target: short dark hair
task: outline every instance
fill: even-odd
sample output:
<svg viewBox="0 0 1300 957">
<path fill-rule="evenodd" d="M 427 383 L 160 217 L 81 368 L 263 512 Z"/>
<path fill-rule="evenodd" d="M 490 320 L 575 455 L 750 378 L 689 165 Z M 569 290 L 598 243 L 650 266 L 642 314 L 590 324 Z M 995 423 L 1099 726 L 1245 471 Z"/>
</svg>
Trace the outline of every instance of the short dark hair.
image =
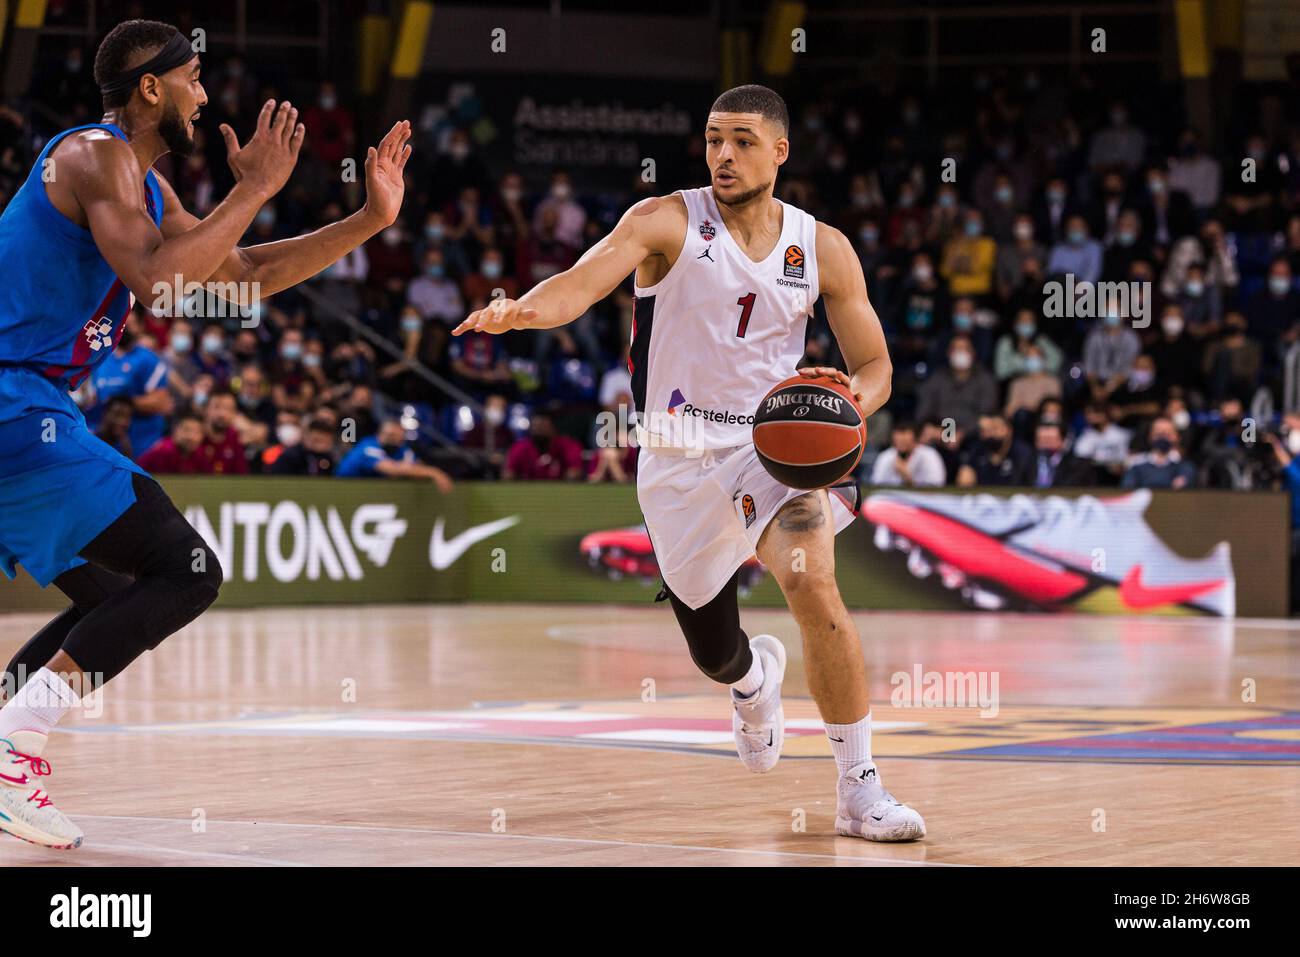
<svg viewBox="0 0 1300 957">
<path fill-rule="evenodd" d="M 710 112 L 758 113 L 779 127 L 783 136 L 789 136 L 789 114 L 785 101 L 779 94 L 767 87 L 755 84 L 747 84 L 729 89 L 720 95 L 712 105 Z"/>
<path fill-rule="evenodd" d="M 204 423 L 203 417 L 195 412 L 189 411 L 177 416 L 172 424 L 173 431 L 186 421 L 192 421 L 202 427 Z"/>
<path fill-rule="evenodd" d="M 158 21 L 135 19 L 122 22 L 112 29 L 101 42 L 95 56 L 93 71 L 94 81 L 101 87 L 120 77 L 133 65 L 132 61 L 144 62 L 147 57 L 137 58 L 137 54 L 147 50 L 150 55 L 157 53 L 178 31 L 174 26 Z M 106 110 L 123 107 L 128 103 L 134 89 L 103 95 L 103 106 Z"/>
<path fill-rule="evenodd" d="M 909 420 L 901 420 L 892 425 L 891 433 L 906 432 L 910 433 L 915 437 L 918 431 L 917 425 L 913 422 Z"/>
<path fill-rule="evenodd" d="M 134 412 L 134 403 L 130 397 L 123 395 L 119 395 L 109 398 L 105 403 L 105 410 L 118 406 L 125 405 L 130 411 Z"/>
</svg>

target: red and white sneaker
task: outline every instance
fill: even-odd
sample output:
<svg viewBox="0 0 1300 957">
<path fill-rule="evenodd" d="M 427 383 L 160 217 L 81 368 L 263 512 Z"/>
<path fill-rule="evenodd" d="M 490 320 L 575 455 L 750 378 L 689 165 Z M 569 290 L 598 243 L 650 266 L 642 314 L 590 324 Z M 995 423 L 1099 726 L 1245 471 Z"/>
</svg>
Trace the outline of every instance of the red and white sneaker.
<svg viewBox="0 0 1300 957">
<path fill-rule="evenodd" d="M 0 738 L 0 830 L 32 843 L 58 849 L 69 849 L 79 847 L 84 837 L 83 832 L 56 807 L 38 779 L 50 775 L 50 764 L 40 756 L 49 736 L 36 731 L 26 730 L 12 733 L 9 738 Z"/>
</svg>

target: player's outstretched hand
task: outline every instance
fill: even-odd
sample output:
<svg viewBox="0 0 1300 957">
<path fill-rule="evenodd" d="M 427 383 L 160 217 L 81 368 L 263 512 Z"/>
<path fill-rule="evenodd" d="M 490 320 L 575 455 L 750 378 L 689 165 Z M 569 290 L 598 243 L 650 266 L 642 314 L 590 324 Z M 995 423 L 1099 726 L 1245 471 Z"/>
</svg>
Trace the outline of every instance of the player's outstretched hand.
<svg viewBox="0 0 1300 957">
<path fill-rule="evenodd" d="M 495 300 L 484 308 L 475 311 L 453 330 L 452 334 L 457 336 L 470 331 L 480 331 L 492 334 L 500 334 L 513 329 L 527 328 L 529 322 L 538 316 L 537 310 L 525 307 L 517 300 L 503 298 Z"/>
<path fill-rule="evenodd" d="M 844 385 L 853 395 L 860 409 L 865 409 L 865 394 L 853 391 L 853 385 L 847 374 L 840 370 L 830 367 L 805 367 L 796 370 L 798 374 L 808 378 L 827 377 L 840 384 Z"/>
<path fill-rule="evenodd" d="M 374 218 L 382 229 L 394 223 L 401 209 L 404 193 L 404 169 L 412 151 L 410 144 L 411 128 L 409 121 L 396 122 L 377 146 L 368 148 L 365 166 L 367 197 L 365 207 L 366 214 Z"/>
<path fill-rule="evenodd" d="M 227 146 L 229 166 L 237 182 L 246 181 L 268 200 L 283 188 L 296 164 L 305 134 L 305 127 L 297 121 L 299 111 L 286 100 L 277 106 L 274 100 L 268 100 L 261 109 L 253 136 L 241 147 L 232 128 L 225 123 L 219 127 Z"/>
</svg>

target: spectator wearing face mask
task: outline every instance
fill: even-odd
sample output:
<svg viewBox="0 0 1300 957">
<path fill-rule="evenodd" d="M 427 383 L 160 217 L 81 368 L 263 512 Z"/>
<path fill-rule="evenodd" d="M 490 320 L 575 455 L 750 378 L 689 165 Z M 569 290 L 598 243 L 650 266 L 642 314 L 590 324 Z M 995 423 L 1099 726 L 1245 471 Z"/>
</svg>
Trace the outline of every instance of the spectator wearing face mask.
<svg viewBox="0 0 1300 957">
<path fill-rule="evenodd" d="M 584 235 L 587 219 L 586 211 L 575 198 L 570 175 L 564 171 L 557 171 L 553 176 L 548 194 L 538 204 L 534 211 L 533 232 L 540 232 L 544 220 L 549 210 L 554 214 L 553 233 L 554 239 L 574 252 L 584 247 Z"/>
<path fill-rule="evenodd" d="M 1063 360 L 1062 350 L 1044 333 L 1040 331 L 1033 310 L 1022 309 L 1016 315 L 1012 330 L 999 338 L 994 355 L 993 371 L 998 381 L 1005 381 L 1030 371 L 1026 358 L 1030 347 L 1036 347 L 1041 361 L 1035 364 L 1037 370 L 1056 376 L 1060 374 Z"/>
<path fill-rule="evenodd" d="M 1134 363 L 1141 351 L 1141 341 L 1132 328 L 1127 325 L 1119 314 L 1111 311 L 1103 319 L 1102 324 L 1093 328 L 1085 339 L 1083 350 L 1083 366 L 1093 399 L 1106 399 L 1126 381 Z"/>
<path fill-rule="evenodd" d="M 1029 214 L 1021 213 L 1015 217 L 1011 230 L 1011 241 L 999 244 L 995 270 L 996 285 L 999 297 L 1005 303 L 1020 286 L 1025 278 L 1025 261 L 1032 259 L 1040 263 L 1046 260 L 1047 251 L 1036 238 L 1033 218 Z"/>
<path fill-rule="evenodd" d="M 331 81 L 322 82 L 316 103 L 307 109 L 303 118 L 304 124 L 312 133 L 312 142 L 304 145 L 325 164 L 333 168 L 338 168 L 344 159 L 352 154 L 354 139 L 354 121 L 350 111 L 339 104 L 335 85 Z"/>
<path fill-rule="evenodd" d="M 950 331 L 943 341 L 945 353 L 948 339 L 953 335 L 964 335 L 970 339 L 975 350 L 977 359 L 981 364 L 986 364 L 991 360 L 993 348 L 992 331 L 987 324 L 989 314 L 978 311 L 976 299 L 964 296 L 954 299 L 950 319 Z"/>
<path fill-rule="evenodd" d="M 461 284 L 465 299 L 469 301 L 482 300 L 490 302 L 493 298 L 517 299 L 520 293 L 519 282 L 513 277 L 504 274 L 504 259 L 500 250 L 494 247 L 489 247 L 484 250 L 478 269 L 465 276 Z M 501 296 L 496 295 L 497 290 L 501 290 Z"/>
<path fill-rule="evenodd" d="M 920 428 L 918 439 L 920 443 L 932 449 L 939 455 L 944 467 L 946 484 L 955 481 L 962 459 L 962 446 L 967 435 L 950 423 L 948 427 L 938 421 L 927 421 Z"/>
<path fill-rule="evenodd" d="M 1130 122 L 1127 106 L 1121 99 L 1111 103 L 1108 114 L 1109 124 L 1100 128 L 1093 133 L 1088 147 L 1088 166 L 1095 173 L 1114 168 L 1132 172 L 1139 167 L 1143 160 L 1146 147 L 1146 134 Z"/>
<path fill-rule="evenodd" d="M 928 254 L 920 253 L 913 260 L 908 278 L 901 285 L 897 303 L 893 310 L 896 316 L 895 324 L 901 334 L 920 337 L 920 354 L 925 355 L 933 341 L 940 317 L 948 314 L 950 310 L 949 297 L 945 286 L 939 282 Z"/>
<path fill-rule="evenodd" d="M 1045 270 L 1049 276 L 1058 277 L 1068 274 L 1073 275 L 1076 284 L 1083 282 L 1096 282 L 1100 278 L 1103 265 L 1103 249 L 1102 244 L 1090 237 L 1085 219 L 1078 215 L 1069 217 L 1065 238 L 1051 248 Z"/>
<path fill-rule="evenodd" d="M 1175 426 L 1169 419 L 1161 417 L 1154 420 L 1148 430 L 1149 452 L 1139 456 L 1124 474 L 1120 484 L 1124 488 L 1179 489 L 1195 487 L 1195 470 L 1191 464 L 1183 460 L 1179 447 L 1179 437 Z"/>
<path fill-rule="evenodd" d="M 225 333 L 220 325 L 213 323 L 205 326 L 199 345 L 199 350 L 193 357 L 199 374 L 211 376 L 217 388 L 222 389 L 227 387 L 234 370 L 228 356 Z"/>
<path fill-rule="evenodd" d="M 341 459 L 335 474 L 342 478 L 389 478 L 433 481 L 444 495 L 452 490 L 453 484 L 450 478 L 443 470 L 419 461 L 407 443 L 405 430 L 397 419 L 389 419 L 382 422 L 376 435 L 361 440 Z"/>
<path fill-rule="evenodd" d="M 976 210 L 968 210 L 962 220 L 962 232 L 945 245 L 940 273 L 947 281 L 950 294 L 955 297 L 989 297 L 993 290 L 993 279 L 996 262 L 997 246 L 992 238 L 984 234 L 983 216 Z"/>
<path fill-rule="evenodd" d="M 1288 344 L 1295 339 L 1295 328 L 1300 319 L 1300 293 L 1296 290 L 1290 265 L 1286 258 L 1279 257 L 1270 264 L 1266 285 L 1252 297 L 1246 307 L 1246 315 L 1249 332 L 1272 351 L 1277 350 L 1279 342 L 1285 340 Z"/>
<path fill-rule="evenodd" d="M 277 438 L 283 448 L 267 470 L 272 474 L 307 476 L 332 476 L 336 474 L 338 458 L 335 448 L 336 438 L 335 428 L 325 419 L 312 416 L 306 419 L 297 441 L 289 441 L 295 438 L 294 430 L 283 428 L 277 430 Z"/>
<path fill-rule="evenodd" d="M 109 399 L 120 397 L 127 399 L 131 406 L 129 445 L 138 454 L 149 448 L 166 433 L 166 417 L 173 412 L 174 400 L 167 387 L 167 363 L 140 342 L 140 324 L 138 311 L 132 311 L 127 317 L 117 348 L 95 368 L 90 380 L 98 402 L 86 412 L 87 425 L 93 430 L 97 427 L 105 404 Z"/>
<path fill-rule="evenodd" d="M 407 290 L 406 304 L 415 307 L 422 319 L 435 319 L 448 327 L 457 324 L 465 317 L 464 301 L 457 285 L 448 277 L 442 251 L 430 248 L 425 254 L 422 266 L 422 274 L 411 282 Z"/>
<path fill-rule="evenodd" d="M 1073 452 L 1079 459 L 1091 462 L 1099 478 L 1107 478 L 1107 484 L 1116 484 L 1123 473 L 1128 456 L 1132 433 L 1114 422 L 1105 403 L 1093 401 L 1085 410 L 1086 426 L 1074 443 Z"/>
<path fill-rule="evenodd" d="M 1220 197 L 1221 180 L 1219 164 L 1202 150 L 1199 132 L 1189 127 L 1180 135 L 1176 155 L 1170 159 L 1168 181 L 1169 190 L 1186 192 L 1194 211 L 1199 216 L 1204 216 L 1217 205 Z"/>
<path fill-rule="evenodd" d="M 1069 200 L 1068 185 L 1062 177 L 1055 177 L 1048 181 L 1039 199 L 1036 201 L 1032 212 L 1035 236 L 1043 243 L 1054 245 L 1058 243 L 1065 237 L 1068 221 L 1073 212 Z M 1045 255 L 1041 261 L 1047 261 Z"/>
<path fill-rule="evenodd" d="M 1046 370 L 1045 357 L 1037 345 L 1029 344 L 1021 354 L 1023 371 L 1011 380 L 1003 414 L 1015 424 L 1019 425 L 1032 416 L 1046 398 L 1060 398 L 1062 391 L 1060 379 Z M 1021 428 L 1017 428 L 1018 433 L 1025 434 Z"/>
<path fill-rule="evenodd" d="M 415 273 L 415 262 L 412 248 L 400 224 L 394 223 L 383 230 L 364 245 L 368 266 L 366 285 L 373 290 L 384 290 L 393 285 L 405 286 Z"/>
<path fill-rule="evenodd" d="M 197 453 L 204 437 L 203 418 L 193 413 L 182 413 L 173 423 L 170 436 L 162 438 L 139 458 L 138 464 L 153 475 L 176 474 L 201 474 L 204 470 Z"/>
<path fill-rule="evenodd" d="M 257 470 L 261 473 L 270 473 L 274 471 L 273 467 L 286 450 L 301 444 L 303 433 L 303 416 L 288 410 L 281 410 L 276 416 L 274 433 L 269 436 L 269 441 L 264 440 L 266 445 L 256 457 Z"/>
<path fill-rule="evenodd" d="M 891 446 L 880 453 L 873 464 L 870 481 L 873 486 L 938 487 L 945 484 L 947 474 L 943 459 L 937 451 L 929 446 L 918 442 L 916 426 L 908 421 L 895 424 L 891 432 Z"/>
<path fill-rule="evenodd" d="M 1148 262 L 1154 257 L 1151 243 L 1144 237 L 1141 220 L 1136 212 L 1130 209 L 1124 209 L 1120 216 L 1113 235 L 1113 240 L 1106 250 L 1103 261 L 1102 280 L 1107 281 L 1122 281 L 1127 278 L 1134 263 L 1139 261 Z"/>
<path fill-rule="evenodd" d="M 1157 377 L 1155 362 L 1150 355 L 1139 355 L 1125 382 L 1110 394 L 1111 418 L 1123 427 L 1140 431 L 1145 423 L 1159 414 L 1164 401 L 1164 389 Z"/>
<path fill-rule="evenodd" d="M 1156 248 L 1167 250 L 1174 239 L 1191 231 L 1194 225 L 1190 201 L 1185 193 L 1171 190 L 1168 179 L 1168 170 L 1162 165 L 1153 165 L 1147 168 L 1145 177 L 1146 191 L 1141 205 L 1144 233 Z"/>
<path fill-rule="evenodd" d="M 1207 392 L 1212 402 L 1233 396 L 1245 404 L 1251 401 L 1258 382 L 1263 356 L 1259 343 L 1247 335 L 1247 321 L 1238 311 L 1230 311 L 1225 317 L 1222 337 L 1207 346 L 1202 363 Z"/>
<path fill-rule="evenodd" d="M 958 429 L 965 431 L 973 429 L 980 417 L 995 412 L 997 405 L 997 384 L 988 371 L 976 364 L 974 350 L 969 337 L 954 334 L 948 348 L 948 367 L 935 373 L 920 387 L 917 417 L 924 420 L 936 420 L 953 419 Z"/>
<path fill-rule="evenodd" d="M 925 212 L 920 206 L 916 187 L 908 180 L 899 185 L 894 208 L 891 212 L 885 230 L 886 243 L 891 247 L 899 245 L 908 231 L 923 241 L 925 228 Z"/>
<path fill-rule="evenodd" d="M 1172 303 L 1178 307 L 1193 337 L 1200 339 L 1220 329 L 1223 312 L 1221 291 L 1217 284 L 1207 283 L 1205 269 L 1200 263 L 1193 263 L 1187 268 L 1186 279 L 1177 295 L 1172 298 Z"/>
<path fill-rule="evenodd" d="M 1184 235 L 1175 241 L 1169 251 L 1164 273 L 1161 278 L 1161 291 L 1167 298 L 1176 299 L 1185 289 L 1189 271 L 1193 265 L 1201 266 L 1206 287 L 1218 290 L 1220 298 L 1230 298 L 1230 293 L 1239 285 L 1240 277 L 1234 253 L 1218 220 L 1210 218 L 1200 227 L 1199 234 Z M 1193 327 L 1190 332 L 1197 335 L 1197 330 Z M 1207 332 L 1218 331 L 1210 327 Z"/>
<path fill-rule="evenodd" d="M 1183 313 L 1179 306 L 1171 304 L 1166 306 L 1160 321 L 1160 336 L 1150 347 L 1149 352 L 1162 379 L 1169 386 L 1198 391 L 1202 388 L 1202 375 L 1201 371 L 1202 343 L 1187 334 Z"/>
<path fill-rule="evenodd" d="M 508 404 L 505 395 L 493 394 L 486 397 L 483 413 L 461 437 L 460 442 L 462 447 L 485 456 L 493 478 L 504 462 L 507 452 L 514 443 L 514 437 L 507 426 Z M 493 439 L 490 455 L 488 451 L 488 435 Z"/>
<path fill-rule="evenodd" d="M 994 414 L 979 418 L 977 441 L 967 451 L 957 477 L 957 485 L 962 487 L 981 486 L 1029 486 L 1033 480 L 1033 456 L 1031 450 L 1015 437 L 1009 422 L 1003 416 Z"/>
</svg>

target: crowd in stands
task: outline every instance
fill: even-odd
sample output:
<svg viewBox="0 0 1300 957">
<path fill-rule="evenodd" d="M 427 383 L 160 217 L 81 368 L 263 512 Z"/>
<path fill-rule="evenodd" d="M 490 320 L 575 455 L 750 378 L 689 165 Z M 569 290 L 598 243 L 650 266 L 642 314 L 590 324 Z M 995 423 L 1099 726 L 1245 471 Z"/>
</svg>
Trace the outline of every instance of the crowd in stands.
<svg viewBox="0 0 1300 957">
<path fill-rule="evenodd" d="M 926 96 L 862 88 L 832 96 L 791 96 L 791 153 L 776 194 L 842 230 L 855 243 L 896 369 L 892 398 L 873 419 L 859 478 L 878 485 L 1300 488 L 1300 121 L 1292 97 L 1246 89 L 1211 151 L 1205 133 L 1178 121 L 1179 90 L 1110 97 L 1076 78 L 1055 82 L 1034 72 L 983 75 L 962 91 Z M 307 284 L 267 299 L 247 317 L 160 316 L 138 305 L 118 350 L 77 396 L 98 434 L 157 473 L 391 475 L 449 483 L 449 476 L 631 482 L 637 459 L 625 426 L 632 388 L 626 367 L 633 303 L 630 282 L 571 325 L 549 331 L 451 337 L 450 329 L 499 290 L 512 298 L 574 263 L 649 187 L 586 192 L 581 171 L 500 168 L 466 117 L 473 89 L 418 115 L 403 218 Z M 314 85 L 303 155 L 287 189 L 257 215 L 244 245 L 297 235 L 344 216 L 364 201 L 363 178 L 339 175 L 344 161 L 363 152 L 356 115 L 331 83 Z M 247 130 L 261 100 L 286 93 L 234 56 L 205 72 L 209 101 L 193 155 L 159 162 L 188 209 L 203 217 L 232 184 L 217 123 Z M 0 109 L 0 202 L 12 195 L 50 132 L 17 108 Z M 75 123 L 99 117 L 85 53 L 73 47 L 61 63 L 48 106 Z M 1082 314 L 1048 315 L 1044 283 L 1137 283 L 1135 297 Z M 806 340 L 809 364 L 840 362 L 820 305 Z M 621 424 L 617 448 L 596 442 L 601 411 Z M 352 326 L 318 308 L 321 297 L 359 321 Z M 653 185 L 654 193 L 708 182 L 702 161 L 695 182 Z"/>
</svg>

